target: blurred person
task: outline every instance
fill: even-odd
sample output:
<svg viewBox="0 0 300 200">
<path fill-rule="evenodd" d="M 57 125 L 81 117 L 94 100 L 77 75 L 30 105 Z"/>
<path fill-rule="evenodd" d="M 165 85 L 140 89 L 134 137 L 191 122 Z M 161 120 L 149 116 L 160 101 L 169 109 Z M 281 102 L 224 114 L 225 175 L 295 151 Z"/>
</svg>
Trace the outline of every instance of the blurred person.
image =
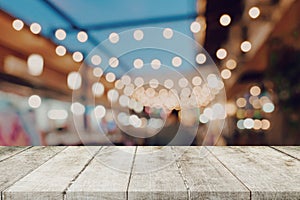
<svg viewBox="0 0 300 200">
<path fill-rule="evenodd" d="M 168 116 L 166 119 L 165 125 L 158 133 L 151 137 L 147 138 L 145 142 L 147 146 L 148 145 L 151 145 L 164 146 L 171 142 L 174 137 L 175 137 L 177 132 L 179 128 L 180 123 L 179 120 L 178 113 L 176 110 L 172 110 L 172 111 Z"/>
<path fill-rule="evenodd" d="M 167 118 L 166 117 L 166 122 L 164 127 L 155 135 L 146 139 L 145 142 L 146 145 L 155 145 L 159 146 L 172 145 L 191 145 L 191 140 L 193 145 L 194 143 L 194 139 L 192 138 L 193 136 L 187 128 L 182 129 L 181 131 L 184 130 L 184 132 L 177 135 L 180 125 L 180 120 L 178 116 L 178 111 L 174 110 L 173 109 Z M 174 140 L 175 136 L 177 136 L 176 139 L 175 138 Z"/>
<path fill-rule="evenodd" d="M 22 114 L 20 119 L 21 119 L 23 126 L 26 131 L 26 132 L 30 138 L 30 143 L 35 146 L 37 145 L 41 145 L 41 134 L 37 127 L 36 116 L 36 115 L 33 109 L 30 109 L 28 110 Z"/>
<path fill-rule="evenodd" d="M 3 146 L 23 146 L 30 145 L 30 138 L 27 134 L 22 124 L 21 119 L 16 108 L 9 102 L 7 101 L 1 100 L 0 103 L 0 145 Z"/>
</svg>

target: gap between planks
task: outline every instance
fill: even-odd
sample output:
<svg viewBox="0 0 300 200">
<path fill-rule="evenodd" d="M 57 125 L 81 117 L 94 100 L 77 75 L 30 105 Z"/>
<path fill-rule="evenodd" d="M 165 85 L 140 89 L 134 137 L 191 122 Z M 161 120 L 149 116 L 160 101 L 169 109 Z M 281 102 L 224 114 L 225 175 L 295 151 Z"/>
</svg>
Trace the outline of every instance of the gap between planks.
<svg viewBox="0 0 300 200">
<path fill-rule="evenodd" d="M 219 164 L 222 164 L 225 168 L 226 169 L 230 172 L 228 173 L 230 173 L 246 188 L 249 192 L 250 196 L 250 200 L 252 199 L 252 193 L 249 187 L 246 187 L 248 186 L 244 184 L 242 180 L 238 177 L 224 164 L 207 146 L 204 146 L 206 150 L 207 149 L 211 154 L 212 155 L 221 163 Z M 226 148 L 231 148 L 231 146 L 227 146 Z"/>
<path fill-rule="evenodd" d="M 129 178 L 126 190 L 126 200 L 128 200 L 128 193 L 131 179 L 132 175 L 132 173 L 135 161 L 137 150 L 138 147 L 136 145 L 133 158 L 131 166 Z"/>
<path fill-rule="evenodd" d="M 4 198 L 4 191 L 6 190 L 17 182 L 23 178 L 27 176 L 36 169 L 38 168 L 45 163 L 50 160 L 62 151 L 68 147 L 63 147 L 61 150 L 56 152 L 55 151 L 50 149 L 53 153 L 54 151 L 55 153 L 46 160 L 44 162 L 38 163 L 40 164 L 36 166 L 25 174 L 23 176 L 19 177 L 19 179 L 11 183 L 4 188 L 0 191 L 0 199 L 3 200 Z M 28 146 L 30 147 L 26 147 L 24 150 L 17 152 L 19 153 L 14 154 L 14 156 L 10 156 L 10 157 L 6 159 L 1 161 L 1 162 L 7 160 L 11 159 L 26 151 L 28 151 L 28 150 L 33 148 L 33 146 Z M 43 149 L 48 148 L 50 147 L 44 146 L 40 146 L 41 148 L 39 149 Z"/>
<path fill-rule="evenodd" d="M 102 145 L 99 149 L 87 162 L 79 172 L 70 182 L 66 188 L 63 192 L 63 200 L 67 199 L 66 198 L 66 195 L 68 190 L 71 186 L 83 172 L 88 166 L 92 161 L 98 154 L 101 150 L 102 148 L 103 150 L 103 146 Z"/>
<path fill-rule="evenodd" d="M 278 148 L 280 147 L 275 146 L 271 146 L 269 147 L 279 152 L 284 154 L 297 160 L 300 161 L 300 159 L 292 155 L 286 151 L 284 151 L 280 149 Z"/>
<path fill-rule="evenodd" d="M 92 199 L 97 199 L 101 198 L 110 199 L 126 199 L 126 194 L 129 181 L 130 173 L 135 174 L 131 171 L 133 164 L 133 158 L 136 153 L 136 147 L 124 147 L 110 146 L 104 149 L 103 149 L 96 155 L 94 160 L 90 164 L 82 173 L 72 185 L 67 192 L 66 197 L 68 199 L 84 199 L 88 197 Z M 130 186 L 132 183 L 132 179 L 130 179 Z"/>
<path fill-rule="evenodd" d="M 210 151 L 240 179 L 251 191 L 251 199 L 299 199 L 300 195 L 299 184 L 299 164 L 298 160 L 294 159 L 287 155 L 267 146 L 236 146 L 232 147 L 207 147 Z"/>
<path fill-rule="evenodd" d="M 19 180 L 13 185 L 3 192 L 3 197 L 14 199 L 21 199 L 25 198 L 29 199 L 35 197 L 36 195 L 42 198 L 56 198 L 63 199 L 63 192 L 78 173 L 84 166 L 88 161 L 101 147 L 96 147 L 92 148 L 92 154 L 89 154 L 84 147 L 70 147 L 64 147 L 63 146 L 64 150 L 59 152 L 56 156 L 54 156 L 45 163 L 38 167 L 25 177 Z M 67 167 L 73 166 L 69 173 L 60 174 L 58 170 L 63 169 L 66 163 Z M 62 181 L 63 183 L 60 187 L 57 181 Z M 52 151 L 59 147 L 54 147 Z M 52 149 L 49 147 L 45 149 Z M 29 185 L 26 183 L 30 183 Z M 51 191 L 48 193 L 46 192 Z"/>
<path fill-rule="evenodd" d="M 178 169 L 180 175 L 183 181 L 187 191 L 187 194 L 188 200 L 192 199 L 191 198 L 191 194 L 189 185 L 187 180 L 185 176 L 184 178 L 184 173 L 183 175 L 181 164 L 178 158 L 176 158 L 176 153 L 175 154 L 174 147 L 173 145 L 171 148 L 173 152 L 173 154 L 176 159 L 175 160 L 176 165 Z"/>
<path fill-rule="evenodd" d="M 4 157 L 4 158 L 0 160 L 0 162 L 2 162 L 10 158 L 23 152 L 24 151 L 29 149 L 33 147 L 32 146 L 29 146 L 25 147 L 23 149 L 17 150 L 6 157 Z M 3 148 L 12 148 L 10 147 L 6 147 L 6 146 Z"/>
</svg>

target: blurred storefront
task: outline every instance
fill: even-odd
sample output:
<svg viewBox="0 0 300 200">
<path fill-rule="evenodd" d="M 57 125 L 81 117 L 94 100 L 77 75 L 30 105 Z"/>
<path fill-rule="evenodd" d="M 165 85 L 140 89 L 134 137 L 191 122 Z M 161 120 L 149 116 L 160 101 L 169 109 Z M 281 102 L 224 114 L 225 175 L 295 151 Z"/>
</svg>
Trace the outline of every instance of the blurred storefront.
<svg viewBox="0 0 300 200">
<path fill-rule="evenodd" d="M 0 145 L 300 145 L 299 123 L 300 84 L 299 80 L 300 68 L 300 0 L 289 0 L 220 1 L 214 0 L 164 0 L 92 1 L 50 0 L 29 2 L 21 0 L 8 1 L 0 0 L 0 53 Z"/>
</svg>

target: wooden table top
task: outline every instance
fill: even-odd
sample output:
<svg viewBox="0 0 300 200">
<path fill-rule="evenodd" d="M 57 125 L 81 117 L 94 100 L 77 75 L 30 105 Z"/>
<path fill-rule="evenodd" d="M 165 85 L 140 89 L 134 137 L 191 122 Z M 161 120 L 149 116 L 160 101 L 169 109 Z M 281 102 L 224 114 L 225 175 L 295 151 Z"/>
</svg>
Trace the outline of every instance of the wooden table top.
<svg viewBox="0 0 300 200">
<path fill-rule="evenodd" d="M 64 147 L 49 147 L 38 146 L 34 147 L 0 147 L 0 188 L 2 200 L 11 199 L 300 199 L 300 146 L 269 147 L 263 146 L 250 147 L 246 146 L 226 147 L 124 147 L 108 146 L 78 147 L 74 146 Z"/>
</svg>

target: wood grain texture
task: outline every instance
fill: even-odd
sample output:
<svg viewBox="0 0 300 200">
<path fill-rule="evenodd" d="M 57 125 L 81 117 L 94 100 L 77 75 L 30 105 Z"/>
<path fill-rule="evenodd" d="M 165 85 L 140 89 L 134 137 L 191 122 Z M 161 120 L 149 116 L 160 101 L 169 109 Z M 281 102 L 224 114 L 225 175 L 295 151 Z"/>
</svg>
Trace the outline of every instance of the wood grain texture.
<svg viewBox="0 0 300 200">
<path fill-rule="evenodd" d="M 171 147 L 138 147 L 136 155 L 131 178 L 128 190 L 128 199 L 188 199 L 188 192 L 175 161 L 172 149 Z"/>
<path fill-rule="evenodd" d="M 129 181 L 134 157 L 136 149 L 136 147 L 125 147 L 112 146 L 108 147 L 103 147 L 86 169 L 71 186 L 66 193 L 66 199 L 127 199 L 127 189 Z"/>
<path fill-rule="evenodd" d="M 3 192 L 3 200 L 10 199 L 63 199 L 63 194 L 68 187 L 71 182 L 84 168 L 95 154 L 95 153 L 99 151 L 100 147 L 67 147 L 67 148 L 39 167 L 13 185 Z"/>
<path fill-rule="evenodd" d="M 298 158 L 300 147 L 159 147 L 124 147 L 110 146 L 108 147 L 30 147 L 26 149 L 11 147 L 0 147 L 0 172 L 0 189 L 2 193 L 2 200 L 11 199 L 251 199 L 300 199 L 300 162 Z"/>
<path fill-rule="evenodd" d="M 300 172 L 299 174 L 300 165 L 299 161 L 289 156 L 275 150 L 269 147 L 243 147 L 208 147 L 209 150 L 245 185 L 251 190 L 251 199 L 300 199 Z"/>
<path fill-rule="evenodd" d="M 32 147 L 27 147 L 11 146 L 0 146 L 0 162 L 13 156 L 29 148 L 30 148 Z"/>
<path fill-rule="evenodd" d="M 298 146 L 274 146 L 272 147 L 282 152 L 295 158 L 299 160 L 300 160 L 300 147 Z"/>
<path fill-rule="evenodd" d="M 66 147 L 32 147 L 14 156 L 0 162 L 0 170 L 1 174 L 0 179 L 0 190 L 1 192 L 11 185 L 35 169 L 48 160 L 56 154 L 65 148 Z"/>
<path fill-rule="evenodd" d="M 231 173 L 209 152 L 203 147 L 176 147 L 176 152 L 179 153 L 180 149 L 185 150 L 185 152 L 181 152 L 182 156 L 178 159 L 178 163 L 180 167 L 183 176 L 189 189 L 191 199 L 250 199 L 250 191 L 235 177 Z"/>
</svg>

